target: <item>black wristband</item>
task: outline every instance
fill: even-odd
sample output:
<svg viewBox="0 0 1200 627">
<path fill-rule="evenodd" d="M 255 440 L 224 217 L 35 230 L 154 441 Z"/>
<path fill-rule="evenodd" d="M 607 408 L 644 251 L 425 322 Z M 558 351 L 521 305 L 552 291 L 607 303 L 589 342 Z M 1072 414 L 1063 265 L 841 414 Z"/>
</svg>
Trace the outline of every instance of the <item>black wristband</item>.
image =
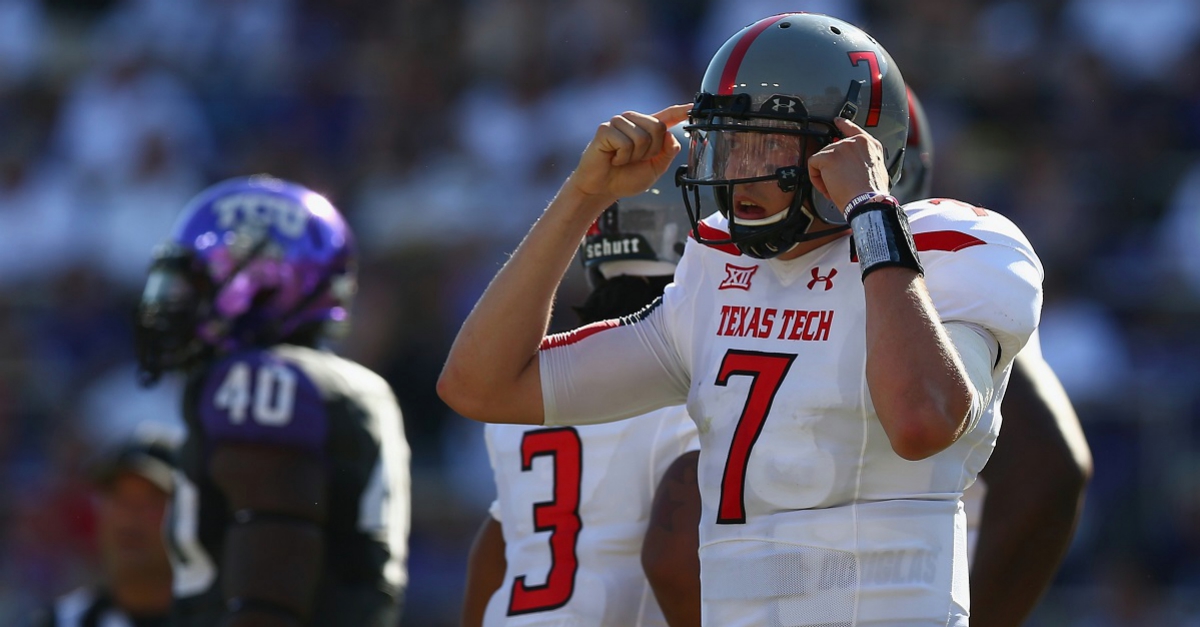
<svg viewBox="0 0 1200 627">
<path fill-rule="evenodd" d="M 858 205 L 848 213 L 847 218 L 852 229 L 851 250 L 852 257 L 857 256 L 863 280 L 874 270 L 885 267 L 902 267 L 912 269 L 923 276 L 923 271 L 909 227 L 907 216 L 895 200 L 886 196 L 879 199 Z"/>
</svg>

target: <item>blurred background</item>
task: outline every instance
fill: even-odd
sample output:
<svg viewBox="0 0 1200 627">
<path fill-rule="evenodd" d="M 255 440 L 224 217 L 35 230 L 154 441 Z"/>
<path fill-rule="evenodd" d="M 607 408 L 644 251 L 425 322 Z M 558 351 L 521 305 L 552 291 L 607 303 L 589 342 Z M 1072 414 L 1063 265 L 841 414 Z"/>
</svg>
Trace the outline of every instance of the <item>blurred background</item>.
<svg viewBox="0 0 1200 627">
<path fill-rule="evenodd" d="M 355 329 L 342 351 L 385 375 L 400 398 L 414 455 L 414 519 L 406 626 L 454 625 L 457 621 L 468 543 L 494 493 L 479 426 L 453 414 L 436 397 L 434 383 L 454 332 L 494 272 L 561 183 L 599 122 L 628 108 L 648 112 L 691 99 L 709 57 L 729 35 L 758 18 L 792 8 L 832 13 L 864 27 L 889 50 L 930 114 L 935 141 L 934 194 L 963 199 L 1009 215 L 1030 236 L 1047 269 L 1043 348 L 1076 403 L 1096 461 L 1082 525 L 1058 580 L 1031 625 L 1200 626 L 1200 193 L 1200 4 L 1193 0 L 858 0 L 793 2 L 746 0 L 0 0 L 0 626 L 95 575 L 94 505 L 80 466 L 97 448 L 137 430 L 181 430 L 171 382 L 145 392 L 136 387 L 130 321 L 152 248 L 166 234 L 181 204 L 209 183 L 234 175 L 266 171 L 327 193 L 357 228 L 363 255 Z M 587 288 L 573 271 L 559 300 L 580 303 Z"/>
</svg>

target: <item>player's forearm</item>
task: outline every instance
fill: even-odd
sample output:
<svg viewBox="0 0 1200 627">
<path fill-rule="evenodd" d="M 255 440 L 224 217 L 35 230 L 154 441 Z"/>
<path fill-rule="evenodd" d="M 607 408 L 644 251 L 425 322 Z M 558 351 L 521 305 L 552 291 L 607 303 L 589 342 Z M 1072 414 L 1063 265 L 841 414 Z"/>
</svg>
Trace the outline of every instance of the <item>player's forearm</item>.
<svg viewBox="0 0 1200 627">
<path fill-rule="evenodd" d="M 503 583 L 506 567 L 505 544 L 500 523 L 490 516 L 486 516 L 476 536 L 469 553 L 467 578 L 461 617 L 461 627 L 478 627 L 482 625 L 487 606 L 493 594 Z"/>
<path fill-rule="evenodd" d="M 972 624 L 987 627 L 1014 627 L 1023 623 L 1049 585 L 1067 551 L 1082 508 L 1086 487 L 1092 472 L 1091 455 L 1074 409 L 1050 367 L 1039 357 L 1023 352 L 1016 357 L 1007 393 L 1003 401 L 1004 423 L 994 452 L 981 474 L 988 487 L 971 578 Z"/>
<path fill-rule="evenodd" d="M 903 268 L 882 268 L 869 275 L 864 282 L 866 298 L 867 381 L 876 411 L 894 450 L 902 457 L 912 460 L 922 459 L 941 451 L 955 442 L 965 427 L 973 399 L 973 392 L 967 375 L 933 307 L 922 278 L 914 271 Z"/>
<path fill-rule="evenodd" d="M 698 450 L 682 454 L 666 472 L 656 491 L 641 556 L 642 566 L 669 627 L 699 627 L 701 620 L 700 565 L 698 555 L 699 538 L 698 529 L 702 506 L 697 480 Z"/>
<path fill-rule="evenodd" d="M 267 520 L 231 526 L 226 535 L 223 562 L 225 566 L 223 590 L 229 612 L 222 626 L 233 627 L 269 626 L 291 624 L 302 625 L 311 617 L 312 603 L 323 566 L 324 541 L 320 526 L 296 520 L 284 519 L 278 522 Z"/>
<path fill-rule="evenodd" d="M 546 331 L 556 290 L 581 240 L 594 219 L 613 200 L 584 195 L 569 185 L 565 185 L 488 287 L 464 323 L 453 344 L 438 382 L 438 392 L 445 402 L 464 416 L 482 421 L 541 424 L 543 415 L 537 371 L 537 351 Z"/>
<path fill-rule="evenodd" d="M 1051 583 L 1068 548 L 1082 504 L 1082 484 L 1074 488 L 1065 485 L 1031 490 L 1030 485 L 1001 487 L 990 484 L 971 573 L 971 624 L 975 627 L 1017 627 L 1022 624 Z"/>
</svg>

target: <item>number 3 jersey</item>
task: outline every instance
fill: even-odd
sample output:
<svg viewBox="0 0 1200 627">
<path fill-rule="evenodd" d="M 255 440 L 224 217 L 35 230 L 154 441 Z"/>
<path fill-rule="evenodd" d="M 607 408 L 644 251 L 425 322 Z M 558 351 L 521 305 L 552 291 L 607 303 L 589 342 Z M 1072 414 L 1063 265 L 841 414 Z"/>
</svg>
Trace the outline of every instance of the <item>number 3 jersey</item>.
<svg viewBox="0 0 1200 627">
<path fill-rule="evenodd" d="M 502 524 L 507 566 L 503 584 L 493 595 L 485 612 L 484 627 L 517 626 L 620 625 L 630 627 L 665 627 L 666 623 L 641 568 L 640 556 L 655 491 L 667 469 L 679 455 L 698 448 L 696 429 L 682 406 L 674 406 L 621 422 L 581 427 L 531 427 L 520 425 L 487 425 L 484 432 L 498 493 L 490 514 Z"/>
<path fill-rule="evenodd" d="M 735 247 L 705 247 L 691 240 L 661 304 L 628 319 L 579 329 L 571 340 L 539 353 L 546 424 L 577 424 L 616 419 L 662 405 L 685 402 L 702 441 L 698 477 L 703 503 L 700 536 L 704 624 L 734 626 L 966 625 L 968 603 L 965 518 L 959 498 L 988 459 L 1000 427 L 999 405 L 1013 359 L 1037 324 L 1040 311 L 1042 269 L 1025 236 L 1005 217 L 949 199 L 910 203 L 906 208 L 932 301 L 943 323 L 984 336 L 993 352 L 970 355 L 985 379 L 989 364 L 993 393 L 987 406 L 954 445 L 926 459 L 908 462 L 894 452 L 873 407 L 865 376 L 865 299 L 861 275 L 846 236 L 790 261 L 760 260 L 741 255 Z M 728 226 L 719 215 L 700 225 L 716 240 Z"/>
<path fill-rule="evenodd" d="M 328 519 L 324 528 L 325 549 L 324 568 L 316 592 L 312 625 L 376 624 L 367 617 L 392 614 L 407 583 L 406 562 L 410 514 L 409 448 L 405 438 L 399 407 L 387 382 L 366 368 L 328 352 L 288 344 L 227 354 L 190 379 L 184 395 L 184 414 L 189 433 L 180 454 L 180 467 L 166 531 L 174 573 L 174 625 L 196 626 L 216 624 L 226 607 L 221 593 L 223 537 L 233 518 L 225 497 L 206 472 L 211 452 L 222 444 L 248 444 L 297 450 L 323 460 L 328 473 Z"/>
</svg>

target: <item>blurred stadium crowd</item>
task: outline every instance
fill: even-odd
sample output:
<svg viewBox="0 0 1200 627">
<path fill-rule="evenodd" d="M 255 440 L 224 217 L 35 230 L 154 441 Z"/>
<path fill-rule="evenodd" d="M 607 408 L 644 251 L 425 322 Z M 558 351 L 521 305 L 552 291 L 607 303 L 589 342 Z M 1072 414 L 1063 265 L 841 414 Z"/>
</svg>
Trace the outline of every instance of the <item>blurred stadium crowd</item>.
<svg viewBox="0 0 1200 627">
<path fill-rule="evenodd" d="M 455 624 L 470 535 L 494 492 L 478 426 L 448 412 L 433 387 L 452 335 L 500 262 L 561 183 L 599 122 L 625 109 L 651 111 L 692 98 L 706 60 L 727 36 L 759 16 L 795 9 L 832 13 L 862 26 L 888 48 L 931 116 L 936 148 L 934 191 L 1008 214 L 1029 235 L 1048 269 L 1042 343 L 1078 408 L 1096 461 L 1084 519 L 1058 581 L 1032 621 L 1039 625 L 1200 625 L 1200 213 L 1200 5 L 1193 0 L 864 0 L 786 2 L 757 0 L 12 0 L 0 0 L 0 625 L 95 574 L 94 515 L 80 465 L 101 446 L 139 429 L 180 430 L 171 384 L 145 392 L 135 386 L 130 319 L 152 248 L 165 235 L 182 203 L 210 182 L 240 173 L 269 172 L 325 192 L 355 224 L 363 254 L 354 329 L 343 352 L 384 374 L 399 395 L 414 453 L 414 519 L 406 625 Z M 579 303 L 586 289 L 576 276 L 559 300 Z"/>
</svg>

